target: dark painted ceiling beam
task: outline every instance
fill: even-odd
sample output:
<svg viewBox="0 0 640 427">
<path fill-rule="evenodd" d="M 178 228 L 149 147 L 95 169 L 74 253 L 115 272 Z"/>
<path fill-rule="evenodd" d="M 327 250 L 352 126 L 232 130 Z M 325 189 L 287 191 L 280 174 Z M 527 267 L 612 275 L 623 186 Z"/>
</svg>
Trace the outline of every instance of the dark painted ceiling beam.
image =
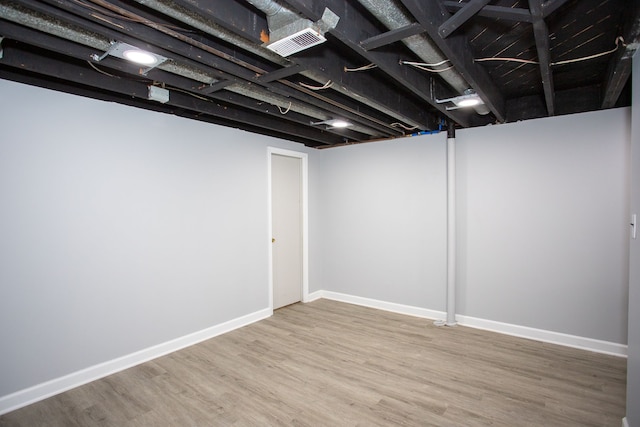
<svg viewBox="0 0 640 427">
<path fill-rule="evenodd" d="M 394 43 L 411 36 L 425 32 L 424 28 L 419 23 L 414 23 L 409 25 L 392 30 L 386 32 L 369 38 L 360 42 L 360 45 L 366 50 L 371 50 Z"/>
<path fill-rule="evenodd" d="M 349 79 L 349 84 L 343 92 L 352 93 L 356 99 L 372 108 L 377 108 L 376 105 L 389 106 L 389 101 L 397 96 L 397 89 L 388 85 L 372 84 L 372 80 L 364 74 L 359 79 L 346 77 L 343 69 L 345 63 L 336 63 L 334 64 L 326 64 L 326 70 L 321 73 L 326 77 L 325 81 L 331 80 L 338 83 Z M 406 102 L 398 105 L 394 105 L 394 109 L 399 117 L 405 117 L 397 120 L 419 124 L 422 129 L 431 129 L 438 124 L 434 115 L 428 112 L 418 102 L 413 102 L 411 98 L 406 98 Z M 192 3 L 189 7 L 192 12 L 197 13 L 203 18 L 218 22 L 217 8 L 199 9 L 197 3 Z M 304 69 L 313 69 L 316 64 L 300 55 L 294 55 L 288 58 L 293 64 L 298 64 Z M 307 16 L 310 20 L 317 21 L 322 17 L 324 5 L 317 16 Z M 245 29 L 235 28 L 234 33 L 241 36 L 246 37 Z M 356 22 L 341 20 L 344 24 L 353 27 L 357 27 L 360 21 Z M 174 0 L 175 4 L 185 5 L 189 0 Z M 354 41 L 357 45 L 358 49 L 366 53 L 366 51 Z M 401 67 L 396 58 L 394 66 Z M 352 16 L 351 20 L 357 20 L 358 16 Z M 329 69 L 338 71 L 329 72 Z M 354 28 L 360 34 L 357 28 Z"/>
<path fill-rule="evenodd" d="M 533 23 L 533 27 L 539 65 L 547 109 L 549 116 L 555 115 L 555 98 L 553 78 L 550 63 L 550 56 L 549 35 L 548 28 L 543 17 L 543 13 L 542 0 L 529 0 L 531 13 L 534 19 Z"/>
<path fill-rule="evenodd" d="M 128 79 L 118 79 L 70 62 L 54 58 L 47 57 L 5 45 L 3 57 L 0 61 L 1 65 L 21 70 L 44 75 L 76 84 L 89 86 L 143 100 L 147 100 L 148 92 L 148 82 Z M 182 108 L 202 114 L 212 115 L 238 123 L 238 127 L 242 127 L 244 123 L 294 135 L 313 141 L 327 143 L 335 143 L 335 136 L 330 136 L 325 132 L 309 127 L 301 127 L 288 122 L 283 119 L 275 119 L 260 113 L 234 107 L 228 104 L 222 105 L 214 101 L 204 100 L 173 90 L 170 93 L 170 101 L 166 104 L 175 107 Z M 147 101 L 151 103 L 156 101 Z"/>
<path fill-rule="evenodd" d="M 599 97 L 601 90 L 600 84 L 591 86 L 581 87 L 564 90 L 560 90 L 556 92 L 556 111 L 557 115 L 570 114 L 598 110 L 600 101 Z M 546 103 L 542 95 L 537 94 L 518 98 L 509 99 L 507 102 L 507 121 L 512 122 L 547 117 Z"/>
<path fill-rule="evenodd" d="M 209 98 L 222 101 L 277 117 L 277 118 L 295 122 L 300 125 L 309 126 L 313 118 L 291 111 L 284 115 L 277 106 L 266 103 L 226 91 L 215 93 L 210 88 L 231 84 L 236 82 L 225 81 L 200 89 L 198 82 L 156 68 L 149 71 L 145 77 L 139 75 L 137 67 L 128 62 L 108 57 L 97 63 L 90 61 L 96 69 L 119 78 L 140 81 L 147 79 L 147 85 L 156 82 L 163 82 L 169 89 L 173 88 L 190 93 L 196 96 L 208 95 Z M 74 59 L 78 61 L 83 61 L 91 55 L 92 49 L 51 35 L 39 33 L 35 30 L 29 29 L 10 22 L 2 22 L 2 33 L 12 40 L 22 41 L 37 40 L 40 47 Z M 329 133 L 334 133 L 352 140 L 358 140 L 367 139 L 366 135 L 361 134 L 347 130 L 328 130 Z"/>
<path fill-rule="evenodd" d="M 368 51 L 361 46 L 360 41 L 369 37 L 380 34 L 378 27 L 372 24 L 361 12 L 359 8 L 355 8 L 348 2 L 340 0 L 282 0 L 294 10 L 314 21 L 320 19 L 326 6 L 339 16 L 350 17 L 346 19 L 341 19 L 335 29 L 330 30 L 331 34 L 346 47 L 369 62 L 377 65 L 378 68 L 415 96 L 425 101 L 444 116 L 465 127 L 469 126 L 469 115 L 459 111 L 447 111 L 444 104 L 435 103 L 435 93 L 442 97 L 453 95 L 451 89 L 440 80 L 423 74 L 416 70 L 400 64 L 399 61 L 406 58 L 394 52 Z M 432 126 L 437 126 L 438 120 L 432 122 Z"/>
<path fill-rule="evenodd" d="M 633 0 L 633 4 L 627 17 L 623 31 L 625 41 L 624 46 L 616 51 L 610 61 L 607 74 L 605 78 L 603 100 L 601 108 L 610 108 L 614 106 L 618 100 L 632 72 L 632 59 L 638 48 L 640 41 L 640 0 Z"/>
<path fill-rule="evenodd" d="M 208 0 L 186 0 L 177 2 L 181 7 L 194 13 L 199 14 L 204 11 L 207 17 L 212 19 L 216 24 L 232 32 L 242 32 L 244 37 L 257 43 L 262 43 L 268 41 L 269 31 L 266 18 L 261 14 L 257 14 L 254 8 L 245 1 L 237 1 L 227 0 L 222 3 Z"/>
<path fill-rule="evenodd" d="M 290 66 L 266 73 L 259 76 L 257 80 L 264 83 L 267 83 L 287 78 L 300 73 L 306 69 L 299 64 L 295 64 Z"/>
<path fill-rule="evenodd" d="M 313 141 L 293 135 L 285 134 L 281 132 L 262 128 L 248 124 L 243 124 L 241 128 L 237 123 L 226 119 L 173 107 L 169 105 L 144 100 L 106 91 L 97 91 L 92 88 L 74 84 L 64 81 L 52 80 L 48 77 L 11 68 L 0 66 L 0 78 L 16 82 L 71 94 L 104 101 L 116 103 L 155 112 L 168 114 L 222 126 L 236 128 L 255 133 L 293 141 L 315 148 L 337 146 L 343 145 L 344 141 L 329 145 L 325 142 Z"/>
<path fill-rule="evenodd" d="M 482 9 L 477 12 L 477 16 L 499 19 L 521 22 L 527 22 L 531 23 L 532 21 L 531 13 L 528 9 L 520 8 L 514 8 L 499 6 L 485 5 Z M 464 7 L 467 4 L 452 0 L 448 0 L 443 2 L 449 12 L 455 13 Z"/>
<path fill-rule="evenodd" d="M 465 3 L 463 7 L 438 27 L 438 32 L 442 38 L 446 38 L 481 10 L 484 6 L 488 4 L 490 0 L 470 0 L 469 2 Z"/>
<path fill-rule="evenodd" d="M 233 82 L 255 82 L 265 87 L 272 92 L 285 97 L 293 97 L 328 112 L 340 109 L 343 117 L 373 128 L 385 135 L 393 136 L 403 134 L 400 130 L 367 122 L 371 120 L 377 121 L 374 117 L 367 118 L 365 113 L 359 110 L 367 111 L 354 102 L 350 106 L 334 102 L 318 94 L 306 92 L 295 86 L 288 86 L 276 82 L 262 81 L 259 76 L 270 74 L 265 70 L 252 66 L 249 71 L 238 63 L 227 61 L 228 54 L 221 52 L 217 54 L 218 49 L 198 42 L 195 46 L 190 45 L 187 40 L 177 40 L 166 34 L 160 33 L 142 24 L 123 21 L 110 24 L 119 31 L 112 30 L 102 26 L 103 21 L 95 16 L 95 12 L 72 3 L 59 0 L 45 0 L 87 19 L 81 19 L 64 11 L 42 3 L 38 3 L 30 7 L 41 12 L 76 25 L 82 25 L 86 28 L 114 39 L 140 45 L 139 40 L 163 46 L 171 51 L 160 50 L 156 48 L 151 50 L 169 57 L 173 57 L 179 62 L 185 61 L 180 55 L 186 55 L 191 59 L 202 62 L 194 66 L 201 69 L 206 74 L 212 74 Z M 212 93 L 229 85 L 230 81 L 225 81 L 219 85 L 203 88 L 203 93 Z M 131 18 L 138 18 L 137 13 L 116 9 L 120 12 L 129 14 Z M 421 114 L 424 114 L 416 105 L 415 110 Z M 212 65 L 203 69 L 206 64 Z M 223 74 L 217 68 L 224 70 Z"/>
<path fill-rule="evenodd" d="M 552 14 L 553 13 L 559 8 L 565 4 L 569 0 L 548 0 L 542 4 L 542 17 L 545 18 Z"/>
<path fill-rule="evenodd" d="M 505 122 L 505 101 L 498 88 L 485 69 L 474 61 L 468 41 L 464 34 L 455 34 L 445 39 L 440 36 L 438 30 L 440 26 L 451 16 L 439 1 L 401 0 L 404 5 L 427 31 L 429 35 L 435 43 L 483 100 L 499 122 Z"/>
</svg>

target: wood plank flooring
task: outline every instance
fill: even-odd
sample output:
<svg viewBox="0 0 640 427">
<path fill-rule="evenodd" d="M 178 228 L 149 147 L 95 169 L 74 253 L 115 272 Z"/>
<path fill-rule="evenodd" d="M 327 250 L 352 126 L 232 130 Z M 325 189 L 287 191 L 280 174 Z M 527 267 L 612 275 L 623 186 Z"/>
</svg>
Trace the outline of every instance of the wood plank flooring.
<svg viewBox="0 0 640 427">
<path fill-rule="evenodd" d="M 0 426 L 387 426 L 620 426 L 625 412 L 626 359 L 619 358 L 462 327 L 438 328 L 431 321 L 327 300 L 320 300 L 307 304 L 296 304 L 277 311 L 273 317 L 50 398 L 0 417 Z"/>
</svg>

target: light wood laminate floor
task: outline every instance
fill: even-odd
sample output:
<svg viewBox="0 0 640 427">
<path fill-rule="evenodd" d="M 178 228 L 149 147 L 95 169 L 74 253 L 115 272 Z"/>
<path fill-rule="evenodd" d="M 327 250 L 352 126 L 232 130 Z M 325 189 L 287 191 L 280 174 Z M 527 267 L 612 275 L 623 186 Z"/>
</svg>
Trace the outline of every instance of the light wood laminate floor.
<svg viewBox="0 0 640 427">
<path fill-rule="evenodd" d="M 80 387 L 0 417 L 0 426 L 294 426 L 379 426 L 384 425 L 437 426 L 619 426 L 625 413 L 626 359 L 619 358 L 462 327 L 438 328 L 431 321 L 327 300 L 319 300 L 308 304 L 296 304 L 279 310 L 270 318 Z"/>
</svg>

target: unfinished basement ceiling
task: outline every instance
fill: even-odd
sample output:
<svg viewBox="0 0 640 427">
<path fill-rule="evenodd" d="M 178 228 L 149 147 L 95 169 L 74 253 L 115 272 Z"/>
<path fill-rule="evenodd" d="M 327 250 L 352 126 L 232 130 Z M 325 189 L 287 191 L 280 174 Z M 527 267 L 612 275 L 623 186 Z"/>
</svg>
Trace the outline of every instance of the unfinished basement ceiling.
<svg viewBox="0 0 640 427">
<path fill-rule="evenodd" d="M 1 78 L 270 135 L 321 148 L 438 131 L 447 126 L 470 127 L 629 105 L 631 58 L 638 46 L 640 30 L 640 0 L 479 0 L 457 1 L 435 0 L 227 0 L 218 2 L 191 0 L 0 0 Z M 139 65 L 124 58 L 127 50 L 136 48 L 161 56 L 157 64 Z M 460 99 L 479 99 L 479 106 L 460 107 Z M 347 121 L 348 127 L 338 127 L 338 120 Z"/>
</svg>

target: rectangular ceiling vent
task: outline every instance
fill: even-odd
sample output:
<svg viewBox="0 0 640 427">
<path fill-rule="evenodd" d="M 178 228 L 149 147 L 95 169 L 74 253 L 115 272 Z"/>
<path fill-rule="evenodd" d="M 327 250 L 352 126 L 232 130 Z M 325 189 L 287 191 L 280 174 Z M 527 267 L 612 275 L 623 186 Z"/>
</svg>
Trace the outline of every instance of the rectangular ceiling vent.
<svg viewBox="0 0 640 427">
<path fill-rule="evenodd" d="M 326 41 L 326 38 L 319 32 L 311 28 L 306 28 L 267 45 L 267 48 L 284 57 L 288 56 L 322 43 Z"/>
</svg>

